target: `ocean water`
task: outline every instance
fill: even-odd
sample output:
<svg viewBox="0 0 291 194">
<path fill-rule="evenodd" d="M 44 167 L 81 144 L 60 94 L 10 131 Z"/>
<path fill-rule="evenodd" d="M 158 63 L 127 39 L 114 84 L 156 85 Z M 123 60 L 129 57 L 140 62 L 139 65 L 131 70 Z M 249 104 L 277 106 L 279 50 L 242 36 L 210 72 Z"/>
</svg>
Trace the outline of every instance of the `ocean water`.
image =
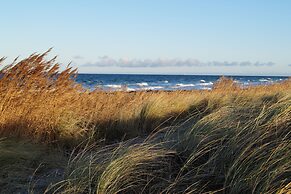
<svg viewBox="0 0 291 194">
<path fill-rule="evenodd" d="M 211 90 L 214 84 L 221 76 L 203 75 L 148 75 L 126 74 L 79 74 L 76 81 L 81 84 L 85 87 L 92 90 L 98 88 L 104 90 L 112 91 L 123 90 L 131 91 L 146 90 L 190 90 L 194 89 L 203 90 Z M 288 79 L 288 77 L 274 76 L 226 76 L 231 78 L 243 87 L 255 85 L 264 85 L 271 84 L 275 82 L 280 82 Z"/>
</svg>

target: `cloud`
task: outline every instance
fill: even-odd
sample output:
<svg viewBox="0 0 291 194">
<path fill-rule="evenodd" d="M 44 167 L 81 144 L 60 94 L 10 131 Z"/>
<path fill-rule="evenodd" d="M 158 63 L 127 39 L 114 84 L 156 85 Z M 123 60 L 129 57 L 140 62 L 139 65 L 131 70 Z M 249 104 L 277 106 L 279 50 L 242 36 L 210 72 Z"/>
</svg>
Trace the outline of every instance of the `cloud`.
<svg viewBox="0 0 291 194">
<path fill-rule="evenodd" d="M 73 55 L 73 59 L 80 60 L 78 59 L 83 59 L 85 58 L 79 55 L 75 55 L 74 57 Z"/>
<path fill-rule="evenodd" d="M 128 59 L 124 58 L 116 59 L 106 56 L 101 56 L 97 61 L 93 63 L 88 63 L 81 65 L 84 67 L 112 67 L 135 68 L 145 68 L 168 67 L 188 67 L 221 66 L 230 66 L 228 67 L 237 66 L 245 67 L 248 66 L 272 66 L 276 64 L 272 62 L 256 62 L 244 61 L 240 62 L 232 61 L 234 62 L 222 61 L 215 61 L 203 62 L 196 59 Z"/>
<path fill-rule="evenodd" d="M 287 65 L 290 67 L 291 67 L 291 64 Z"/>
</svg>

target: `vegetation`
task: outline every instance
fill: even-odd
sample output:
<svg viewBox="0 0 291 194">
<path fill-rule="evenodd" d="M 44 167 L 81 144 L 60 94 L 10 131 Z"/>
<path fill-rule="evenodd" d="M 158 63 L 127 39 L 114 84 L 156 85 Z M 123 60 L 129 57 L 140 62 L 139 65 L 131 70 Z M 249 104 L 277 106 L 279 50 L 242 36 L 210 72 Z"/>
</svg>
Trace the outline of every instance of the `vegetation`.
<svg viewBox="0 0 291 194">
<path fill-rule="evenodd" d="M 35 54 L 19 62 L 3 67 L 0 74 L 0 192 L 5 193 L 29 192 L 34 193 L 192 193 L 288 193 L 291 189 L 291 80 L 266 86 L 242 88 L 230 79 L 223 77 L 216 83 L 212 91 L 173 91 L 107 92 L 100 90 L 88 91 L 74 81 L 76 71 L 68 67 L 59 73 L 59 65 L 53 60 L 45 60 L 47 52 L 43 54 Z"/>
</svg>

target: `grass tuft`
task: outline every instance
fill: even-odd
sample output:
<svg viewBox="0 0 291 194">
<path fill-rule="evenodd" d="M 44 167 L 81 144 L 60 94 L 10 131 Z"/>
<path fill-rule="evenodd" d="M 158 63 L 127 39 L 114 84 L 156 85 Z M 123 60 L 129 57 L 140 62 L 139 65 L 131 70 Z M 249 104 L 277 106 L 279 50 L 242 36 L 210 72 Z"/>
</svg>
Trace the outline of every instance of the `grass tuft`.
<svg viewBox="0 0 291 194">
<path fill-rule="evenodd" d="M 28 191 L 51 193 L 233 193 L 288 193 L 290 189 L 291 172 L 291 80 L 264 86 L 242 87 L 229 78 L 223 77 L 214 84 L 214 89 L 210 91 L 150 91 L 128 92 L 124 91 L 108 92 L 97 89 L 90 92 L 75 82 L 77 71 L 69 67 L 61 71 L 55 58 L 46 61 L 48 52 L 41 54 L 34 54 L 25 59 L 3 67 L 0 73 L 0 153 L 1 178 L 0 182 L 1 192 L 19 192 L 11 187 L 23 189 L 23 185 L 28 185 Z M 33 173 L 44 185 L 33 183 L 25 178 Z M 58 177 L 51 179 L 51 170 L 54 172 L 59 166 L 63 170 Z M 34 173 L 35 169 L 43 163 L 49 164 L 46 168 L 41 168 L 42 173 Z M 6 58 L 0 58 L 1 65 Z M 50 166 L 57 161 L 58 166 Z"/>
</svg>

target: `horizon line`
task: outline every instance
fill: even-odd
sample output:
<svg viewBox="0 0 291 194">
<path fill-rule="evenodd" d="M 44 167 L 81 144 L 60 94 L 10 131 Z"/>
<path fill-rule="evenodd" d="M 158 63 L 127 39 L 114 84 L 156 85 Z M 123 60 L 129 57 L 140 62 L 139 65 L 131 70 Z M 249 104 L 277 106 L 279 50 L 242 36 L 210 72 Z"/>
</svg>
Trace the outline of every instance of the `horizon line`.
<svg viewBox="0 0 291 194">
<path fill-rule="evenodd" d="M 253 75 L 237 74 L 233 73 L 235 74 L 228 73 L 224 74 L 206 74 L 208 73 L 202 74 L 191 74 L 187 73 L 183 74 L 183 73 L 178 74 L 172 73 L 165 74 L 161 73 L 93 73 L 80 72 L 76 73 L 79 74 L 100 75 L 148 75 L 167 76 L 167 75 L 172 76 L 192 76 L 237 76 L 254 77 L 267 77 L 265 76 L 274 77 L 291 77 L 291 75 L 266 75 L 268 74 L 262 75 Z"/>
</svg>

